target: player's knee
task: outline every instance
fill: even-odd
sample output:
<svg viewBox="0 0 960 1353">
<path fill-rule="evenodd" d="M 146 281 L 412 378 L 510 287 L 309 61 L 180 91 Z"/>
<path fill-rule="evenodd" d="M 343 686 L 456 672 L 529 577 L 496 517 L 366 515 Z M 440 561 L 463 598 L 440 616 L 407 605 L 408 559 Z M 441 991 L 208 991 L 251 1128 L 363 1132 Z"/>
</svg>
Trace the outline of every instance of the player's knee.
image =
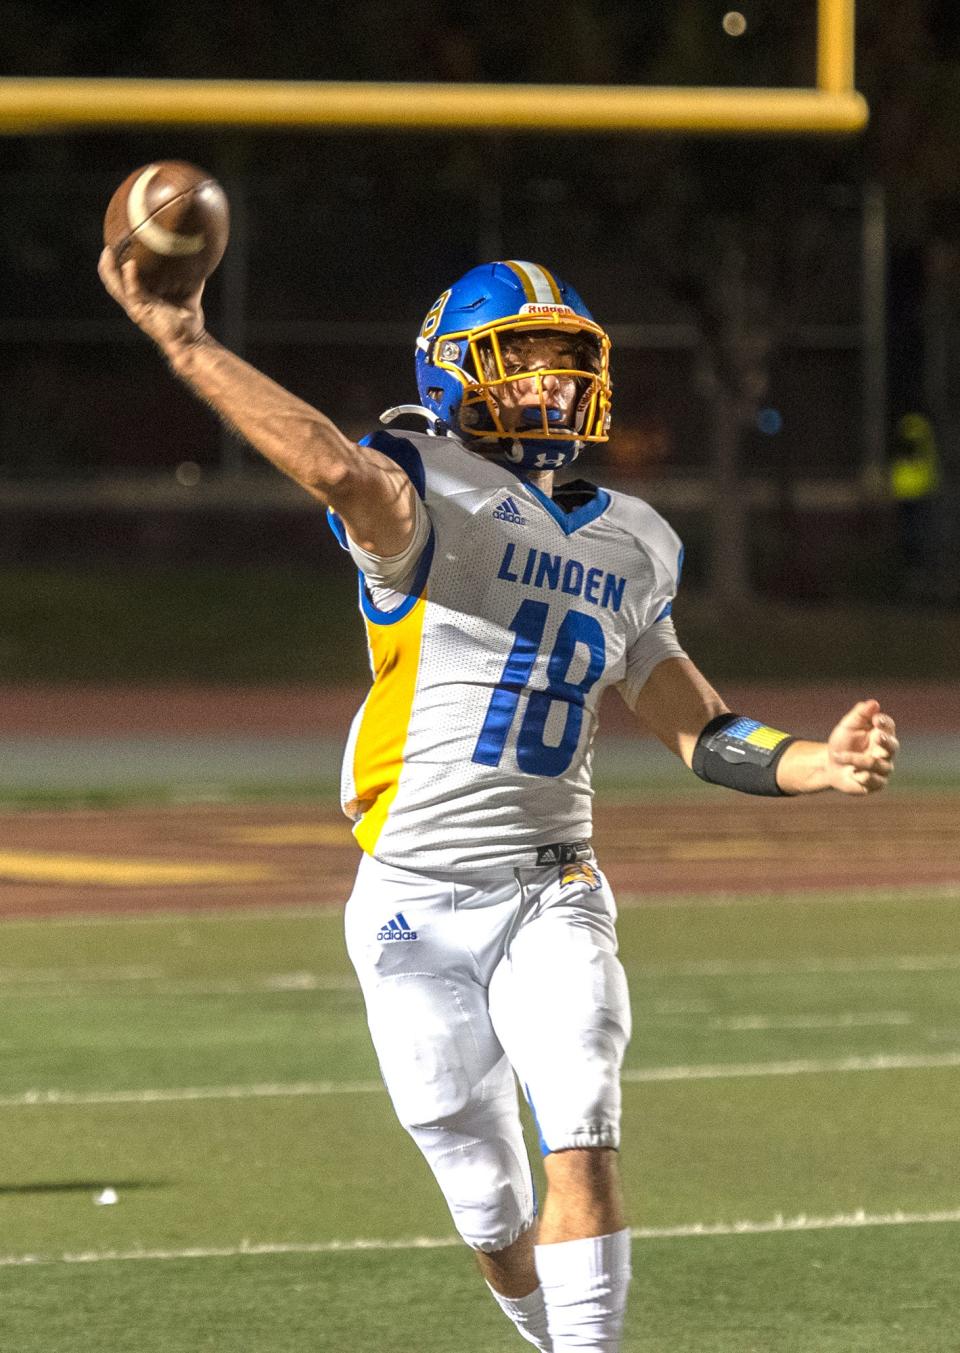
<svg viewBox="0 0 960 1353">
<path fill-rule="evenodd" d="M 532 1207 L 509 1184 L 505 1183 L 495 1194 L 481 1197 L 461 1197 L 450 1202 L 451 1213 L 457 1232 L 470 1248 L 487 1253 L 494 1253 L 507 1249 L 533 1224 L 534 1216 Z"/>
<path fill-rule="evenodd" d="M 427 1132 L 421 1129 L 413 1134 L 428 1161 L 446 1200 L 457 1231 L 469 1247 L 488 1253 L 503 1250 L 515 1242 L 534 1221 L 534 1198 L 528 1163 L 509 1142 L 501 1138 L 449 1141 L 446 1134 Z"/>
<path fill-rule="evenodd" d="M 400 1084 L 390 1083 L 388 1087 L 397 1117 L 403 1127 L 414 1135 L 423 1130 L 454 1127 L 470 1103 L 471 1089 L 462 1067 L 455 1064 L 436 1069 L 430 1081 L 422 1083 L 407 1081 Z"/>
</svg>

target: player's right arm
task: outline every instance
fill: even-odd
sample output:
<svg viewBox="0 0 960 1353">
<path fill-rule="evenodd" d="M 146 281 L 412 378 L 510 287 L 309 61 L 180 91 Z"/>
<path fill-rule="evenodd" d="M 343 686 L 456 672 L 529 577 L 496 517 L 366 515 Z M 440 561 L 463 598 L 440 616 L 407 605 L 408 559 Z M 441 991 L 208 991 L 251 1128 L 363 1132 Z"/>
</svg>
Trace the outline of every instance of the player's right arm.
<svg viewBox="0 0 960 1353">
<path fill-rule="evenodd" d="M 384 558 L 400 555 L 412 541 L 417 520 L 417 495 L 405 471 L 374 448 L 359 446 L 343 434 L 332 421 L 214 340 L 206 331 L 201 303 L 202 288 L 181 303 L 171 303 L 142 290 L 132 261 L 118 269 L 111 249 L 102 253 L 98 272 L 107 291 L 162 352 L 176 375 L 257 451 L 341 518 L 351 539 L 364 550 Z"/>
</svg>

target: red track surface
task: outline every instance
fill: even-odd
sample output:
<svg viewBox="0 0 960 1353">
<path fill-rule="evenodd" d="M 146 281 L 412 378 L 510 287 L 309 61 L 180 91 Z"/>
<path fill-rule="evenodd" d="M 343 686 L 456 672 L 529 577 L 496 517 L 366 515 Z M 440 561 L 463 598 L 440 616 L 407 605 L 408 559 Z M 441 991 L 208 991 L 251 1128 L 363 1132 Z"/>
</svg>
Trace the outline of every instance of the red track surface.
<svg viewBox="0 0 960 1353">
<path fill-rule="evenodd" d="M 245 907 L 341 905 L 348 895 L 358 856 L 344 820 L 326 805 L 306 804 L 19 813 L 0 816 L 0 917 Z M 643 895 L 723 894 L 852 887 L 960 886 L 960 819 L 956 797 L 896 792 L 862 801 L 823 796 L 789 802 L 727 795 L 718 790 L 716 799 L 649 800 L 598 810 L 595 842 L 601 863 L 622 900 L 642 903 Z M 95 883 L 24 881 L 2 877 L 4 851 L 99 858 L 260 866 L 270 875 L 265 881 L 132 886 Z"/>
<path fill-rule="evenodd" d="M 329 803 L 315 804 L 20 813 L 0 815 L 0 916 L 284 905 L 339 905 L 348 895 L 358 855 L 345 822 Z M 960 886 L 960 815 L 956 797 L 904 793 L 894 790 L 866 801 L 823 796 L 788 803 L 727 794 L 597 808 L 596 843 L 599 858 L 620 896 L 660 895 L 909 885 Z M 142 688 L 0 687 L 0 732 L 49 738 L 148 735 L 343 736 L 363 692 L 308 688 Z M 870 691 L 839 684 L 806 689 L 724 688 L 730 707 L 758 712 L 778 726 L 820 737 L 855 699 L 874 694 L 896 716 L 902 733 L 960 731 L 960 686 L 931 683 L 879 685 Z M 2 867 L 3 851 L 104 859 L 260 866 L 268 877 L 258 882 L 149 884 L 30 881 L 16 878 L 17 862 Z M 636 737 L 638 729 L 616 696 L 603 705 L 604 732 Z M 254 840 L 255 830 L 298 827 L 284 832 L 286 843 Z"/>
</svg>

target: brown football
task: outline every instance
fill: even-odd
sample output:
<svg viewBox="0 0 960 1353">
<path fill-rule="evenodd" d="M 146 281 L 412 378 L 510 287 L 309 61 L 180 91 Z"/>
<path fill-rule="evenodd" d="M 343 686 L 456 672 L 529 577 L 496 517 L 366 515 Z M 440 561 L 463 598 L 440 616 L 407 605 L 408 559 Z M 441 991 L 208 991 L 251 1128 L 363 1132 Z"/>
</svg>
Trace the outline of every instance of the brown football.
<svg viewBox="0 0 960 1353">
<path fill-rule="evenodd" d="M 226 196 L 220 185 L 206 171 L 183 161 L 158 161 L 135 170 L 118 188 L 109 202 L 104 221 L 104 244 L 112 248 L 119 264 L 134 259 L 143 288 L 154 294 L 174 301 L 188 295 L 215 270 L 224 253 L 229 235 L 229 210 Z"/>
</svg>

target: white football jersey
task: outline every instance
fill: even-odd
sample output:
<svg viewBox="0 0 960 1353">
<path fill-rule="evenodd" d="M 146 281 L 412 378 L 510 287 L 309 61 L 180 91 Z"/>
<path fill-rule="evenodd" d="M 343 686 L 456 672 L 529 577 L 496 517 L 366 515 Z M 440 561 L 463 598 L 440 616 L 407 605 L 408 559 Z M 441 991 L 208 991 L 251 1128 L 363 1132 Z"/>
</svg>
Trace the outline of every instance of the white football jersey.
<svg viewBox="0 0 960 1353">
<path fill-rule="evenodd" d="M 599 699 L 606 686 L 617 685 L 631 706 L 652 665 L 643 637 L 668 614 L 678 584 L 682 553 L 679 538 L 653 508 L 639 499 L 602 489 L 570 513 L 504 466 L 482 458 L 452 438 L 379 431 L 367 440 L 405 468 L 425 505 L 433 528 L 408 594 L 391 611 L 378 609 L 361 573 L 361 598 L 374 684 L 352 724 L 343 766 L 342 802 L 363 851 L 390 865 L 434 874 L 491 864 L 526 866 L 542 844 L 589 840 L 591 833 L 591 759 Z M 343 525 L 332 517 L 333 527 L 344 545 Z"/>
</svg>

